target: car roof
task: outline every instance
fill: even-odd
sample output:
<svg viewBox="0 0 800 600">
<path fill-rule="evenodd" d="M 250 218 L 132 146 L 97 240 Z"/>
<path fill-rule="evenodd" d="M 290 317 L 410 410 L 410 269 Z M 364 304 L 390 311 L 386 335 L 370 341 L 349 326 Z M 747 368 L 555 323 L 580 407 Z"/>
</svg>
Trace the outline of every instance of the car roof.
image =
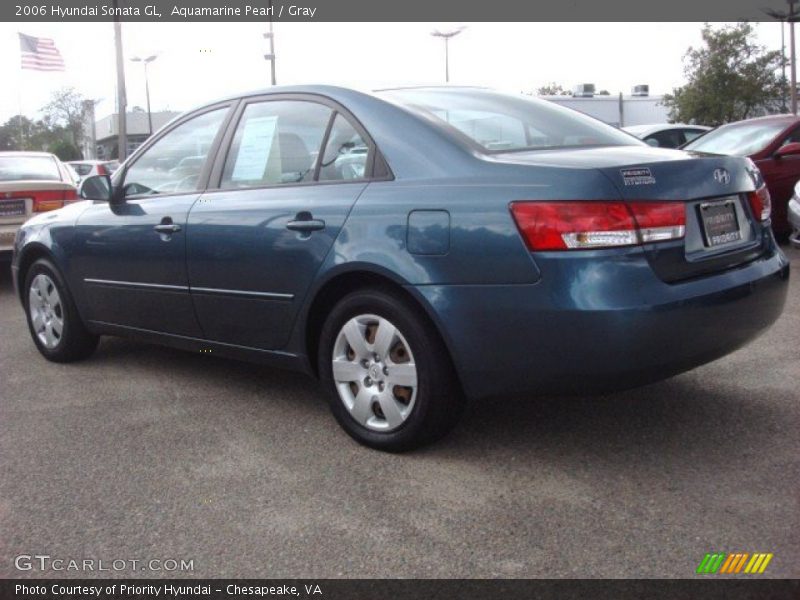
<svg viewBox="0 0 800 600">
<path fill-rule="evenodd" d="M 50 157 L 56 159 L 58 158 L 54 154 L 45 152 L 37 151 L 0 151 L 0 156 L 22 157 L 26 156 L 37 157 Z"/>
<path fill-rule="evenodd" d="M 726 126 L 734 126 L 756 122 L 761 123 L 782 123 L 788 126 L 789 125 L 796 122 L 800 122 L 800 116 L 789 114 L 779 114 L 777 115 L 770 115 L 737 121 L 726 124 Z"/>
<path fill-rule="evenodd" d="M 472 90 L 495 91 L 490 88 L 475 86 L 437 85 L 403 86 L 371 90 L 352 87 L 347 87 L 325 84 L 303 84 L 301 85 L 285 85 L 262 88 L 219 98 L 212 102 L 202 104 L 186 112 L 192 112 L 199 108 L 223 102 L 263 95 L 278 94 L 307 94 L 327 96 L 338 102 L 343 102 L 347 99 L 356 96 L 370 96 L 379 98 L 381 92 L 405 90 L 438 90 L 442 91 L 453 90 Z"/>
<path fill-rule="evenodd" d="M 662 123 L 658 124 L 647 124 L 622 127 L 623 130 L 638 136 L 646 136 L 657 132 L 675 129 L 696 129 L 704 131 L 710 130 L 712 128 L 706 126 L 680 123 Z"/>
</svg>

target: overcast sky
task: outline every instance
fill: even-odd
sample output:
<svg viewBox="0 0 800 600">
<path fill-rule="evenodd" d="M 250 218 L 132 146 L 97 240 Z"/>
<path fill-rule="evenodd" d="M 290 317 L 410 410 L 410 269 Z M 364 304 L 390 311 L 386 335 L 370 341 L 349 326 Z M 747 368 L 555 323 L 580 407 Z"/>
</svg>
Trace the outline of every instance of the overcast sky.
<svg viewBox="0 0 800 600">
<path fill-rule="evenodd" d="M 488 86 L 514 92 L 529 91 L 553 81 L 571 89 L 576 83 L 595 83 L 598 89 L 628 93 L 634 84 L 648 83 L 652 94 L 660 94 L 684 83 L 682 57 L 689 46 L 700 44 L 701 23 L 470 23 L 450 44 L 450 83 Z M 262 35 L 267 24 L 253 23 L 125 23 L 123 29 L 128 105 L 145 107 L 145 90 L 142 65 L 127 61 L 136 55 L 160 54 L 150 68 L 151 103 L 153 111 L 167 109 L 183 111 L 215 98 L 269 86 L 269 63 L 262 58 L 268 46 Z M 442 41 L 429 35 L 432 30 L 449 28 L 460 24 L 424 23 L 279 23 L 275 24 L 278 84 L 327 83 L 366 89 L 400 85 L 442 83 L 444 79 L 444 51 Z M 0 23 L 0 77 L 5 91 L 0 96 L 0 123 L 19 112 L 34 117 L 55 89 L 69 84 L 88 97 L 102 99 L 97 108 L 97 118 L 115 111 L 115 84 L 112 23 Z M 54 39 L 68 66 L 64 74 L 20 70 L 18 32 Z M 764 23 L 756 26 L 760 42 L 772 49 L 780 49 L 780 24 Z"/>
</svg>

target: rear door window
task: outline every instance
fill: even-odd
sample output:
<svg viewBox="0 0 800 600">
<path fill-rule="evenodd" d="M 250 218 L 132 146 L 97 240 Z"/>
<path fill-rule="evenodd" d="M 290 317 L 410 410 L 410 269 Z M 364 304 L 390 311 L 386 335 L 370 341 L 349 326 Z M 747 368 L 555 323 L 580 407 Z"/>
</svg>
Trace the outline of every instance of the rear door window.
<svg viewBox="0 0 800 600">
<path fill-rule="evenodd" d="M 62 179 L 61 174 L 55 159 L 51 156 L 5 156 L 0 158 L 0 181 L 40 180 L 55 181 L 59 181 Z"/>
<path fill-rule="evenodd" d="M 657 144 L 658 147 L 667 148 L 676 148 L 680 146 L 684 143 L 684 138 L 681 130 L 676 129 L 658 132 L 650 135 L 645 138 L 646 141 L 654 140 Z"/>
<path fill-rule="evenodd" d="M 237 126 L 224 166 L 220 188 L 231 189 L 303 183 L 314 180 L 320 149 L 332 115 L 332 110 L 324 105 L 309 101 L 295 100 L 275 100 L 247 104 Z"/>
</svg>

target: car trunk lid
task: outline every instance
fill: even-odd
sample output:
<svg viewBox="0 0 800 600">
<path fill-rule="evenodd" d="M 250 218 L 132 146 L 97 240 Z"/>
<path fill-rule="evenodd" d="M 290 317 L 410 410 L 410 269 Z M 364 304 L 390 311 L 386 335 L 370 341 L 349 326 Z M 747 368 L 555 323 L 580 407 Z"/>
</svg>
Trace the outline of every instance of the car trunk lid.
<svg viewBox="0 0 800 600">
<path fill-rule="evenodd" d="M 637 146 L 575 148 L 546 151 L 506 153 L 494 156 L 495 160 L 521 164 L 598 170 L 614 184 L 623 200 L 630 205 L 652 202 L 683 202 L 686 210 L 685 236 L 681 239 L 643 245 L 652 268 L 662 280 L 672 282 L 713 273 L 753 260 L 762 254 L 766 243 L 764 229 L 751 208 L 748 195 L 763 183 L 758 172 L 746 158 L 700 154 Z"/>
<path fill-rule="evenodd" d="M 67 202 L 77 200 L 77 195 L 74 185 L 61 181 L 39 180 L 21 180 L 17 181 L 0 181 L 0 224 L 13 224 L 22 223 L 34 214 L 60 208 Z"/>
</svg>

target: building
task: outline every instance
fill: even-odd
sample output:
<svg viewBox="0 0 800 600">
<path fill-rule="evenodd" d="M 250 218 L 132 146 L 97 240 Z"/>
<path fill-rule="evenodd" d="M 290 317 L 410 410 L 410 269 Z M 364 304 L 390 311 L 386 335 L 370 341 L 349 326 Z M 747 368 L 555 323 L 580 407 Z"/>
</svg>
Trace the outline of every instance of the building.
<svg viewBox="0 0 800 600">
<path fill-rule="evenodd" d="M 95 138 L 96 158 L 100 160 L 109 160 L 118 158 L 118 114 L 114 113 L 94 122 L 93 134 Z M 127 152 L 128 156 L 150 136 L 149 128 L 148 115 L 146 111 L 135 111 L 127 113 L 126 117 L 127 139 Z M 153 134 L 181 113 L 171 111 L 151 112 Z"/>
<path fill-rule="evenodd" d="M 584 113 L 617 127 L 668 122 L 668 108 L 662 104 L 663 95 L 650 96 L 648 86 L 644 85 L 634 86 L 632 95 L 595 95 L 593 84 L 583 84 L 576 87 L 573 95 L 541 96 L 541 98 Z"/>
</svg>

